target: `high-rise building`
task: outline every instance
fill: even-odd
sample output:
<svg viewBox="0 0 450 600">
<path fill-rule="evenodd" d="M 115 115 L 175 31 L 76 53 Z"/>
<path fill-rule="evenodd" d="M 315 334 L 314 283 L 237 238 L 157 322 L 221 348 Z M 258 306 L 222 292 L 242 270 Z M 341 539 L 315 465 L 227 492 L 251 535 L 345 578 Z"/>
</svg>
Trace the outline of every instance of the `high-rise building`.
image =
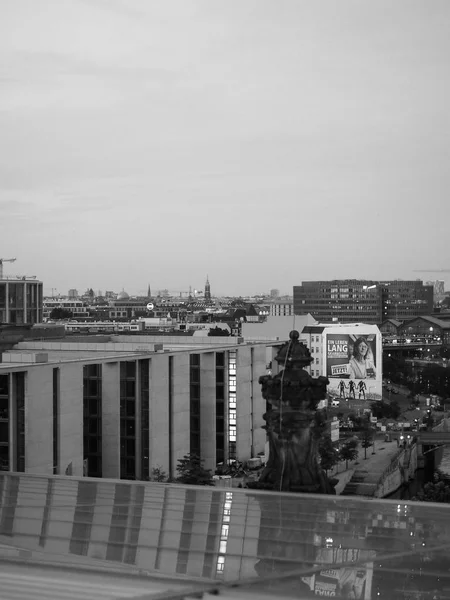
<svg viewBox="0 0 450 600">
<path fill-rule="evenodd" d="M 391 318 L 399 320 L 403 320 L 432 313 L 433 307 L 433 287 L 425 285 L 419 280 L 410 281 L 396 280 L 391 281 L 357 280 L 334 280 L 330 281 L 303 281 L 301 286 L 294 286 L 294 314 L 301 314 L 310 313 L 313 317 L 322 322 L 348 323 L 361 322 L 369 324 L 380 324 L 385 320 Z"/>
<path fill-rule="evenodd" d="M 382 305 L 381 290 L 375 281 L 353 280 L 335 280 L 331 281 L 303 281 L 301 286 L 294 286 L 294 314 L 309 314 L 321 322 L 349 323 L 362 322 L 369 324 L 377 324 L 382 322 Z"/>
<path fill-rule="evenodd" d="M 421 280 L 392 280 L 379 283 L 382 294 L 382 313 L 383 321 L 389 319 L 394 319 L 402 321 L 408 319 L 426 315 L 430 315 L 433 311 L 433 285 L 424 285 Z"/>
<path fill-rule="evenodd" d="M 205 287 L 205 294 L 204 292 L 205 301 L 207 302 L 211 301 L 211 296 L 210 285 L 208 275 L 206 280 Z"/>
<path fill-rule="evenodd" d="M 275 288 L 270 290 L 270 297 L 274 299 L 279 298 L 280 294 L 279 289 L 275 289 Z"/>
</svg>

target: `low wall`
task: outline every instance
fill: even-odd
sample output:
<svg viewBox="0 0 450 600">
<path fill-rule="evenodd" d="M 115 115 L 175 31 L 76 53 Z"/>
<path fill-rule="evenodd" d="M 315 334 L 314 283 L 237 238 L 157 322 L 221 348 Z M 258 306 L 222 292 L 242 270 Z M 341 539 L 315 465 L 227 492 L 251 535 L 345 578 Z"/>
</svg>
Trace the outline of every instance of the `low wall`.
<svg viewBox="0 0 450 600">
<path fill-rule="evenodd" d="M 341 495 L 347 484 L 351 480 L 356 469 L 355 468 L 351 468 L 341 473 L 331 476 L 331 478 L 334 477 L 338 478 L 339 480 L 335 487 L 336 495 Z"/>
<path fill-rule="evenodd" d="M 414 445 L 397 455 L 390 466 L 383 475 L 374 493 L 374 497 L 379 498 L 385 497 L 393 493 L 402 485 L 407 483 L 414 478 L 417 469 L 418 445 Z"/>
</svg>

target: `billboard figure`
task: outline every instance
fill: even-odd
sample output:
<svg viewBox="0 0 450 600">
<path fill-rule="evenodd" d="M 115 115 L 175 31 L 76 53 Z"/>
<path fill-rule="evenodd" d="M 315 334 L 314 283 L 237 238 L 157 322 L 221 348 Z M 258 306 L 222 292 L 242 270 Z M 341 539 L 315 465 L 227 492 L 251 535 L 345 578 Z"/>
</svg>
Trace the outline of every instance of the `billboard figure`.
<svg viewBox="0 0 450 600">
<path fill-rule="evenodd" d="M 358 379 L 375 378 L 376 376 L 376 372 L 372 348 L 365 338 L 360 337 L 354 342 L 353 354 L 349 362 L 349 370 L 350 378 Z"/>
<path fill-rule="evenodd" d="M 355 382 L 351 380 L 349 382 L 349 399 L 353 394 L 353 398 L 356 399 L 355 392 Z"/>
<path fill-rule="evenodd" d="M 357 399 L 361 399 L 361 395 L 363 396 L 364 400 L 366 399 L 365 390 L 367 389 L 366 385 L 363 380 L 360 380 L 357 387 L 358 387 L 359 393 L 359 398 Z"/>
<path fill-rule="evenodd" d="M 341 380 L 338 386 L 339 390 L 339 398 L 344 398 L 345 400 L 345 390 L 347 387 L 344 382 L 345 381 Z"/>
</svg>

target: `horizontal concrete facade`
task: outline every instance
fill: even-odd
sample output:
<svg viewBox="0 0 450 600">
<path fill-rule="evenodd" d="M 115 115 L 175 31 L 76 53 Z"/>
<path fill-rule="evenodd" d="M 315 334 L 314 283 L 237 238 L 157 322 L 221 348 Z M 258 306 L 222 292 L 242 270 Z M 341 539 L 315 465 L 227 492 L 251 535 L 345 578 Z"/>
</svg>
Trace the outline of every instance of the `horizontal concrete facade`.
<svg viewBox="0 0 450 600">
<path fill-rule="evenodd" d="M 200 360 L 200 438 L 201 456 L 207 468 L 214 470 L 218 461 L 216 455 L 216 352 L 225 353 L 225 372 L 227 368 L 229 352 L 236 352 L 237 423 L 237 456 L 242 462 L 264 451 L 265 433 L 262 428 L 265 405 L 258 380 L 266 371 L 267 349 L 265 344 L 245 345 L 212 349 L 204 347 L 170 353 L 144 353 L 137 355 L 93 358 L 91 354 L 86 359 L 52 362 L 51 350 L 44 342 L 39 350 L 49 352 L 49 363 L 19 364 L 4 364 L 0 366 L 0 374 L 25 373 L 25 472 L 48 475 L 53 474 L 83 476 L 85 470 L 87 421 L 84 406 L 90 405 L 84 393 L 84 366 L 100 365 L 101 399 L 100 432 L 102 477 L 119 478 L 121 474 L 121 450 L 123 422 L 121 414 L 121 363 L 137 363 L 136 373 L 140 373 L 142 368 L 148 369 L 148 423 L 142 422 L 143 392 L 141 388 L 141 374 L 136 379 L 134 393 L 136 415 L 135 420 L 136 478 L 142 479 L 143 435 L 148 436 L 148 470 L 151 478 L 153 469 L 160 468 L 171 476 L 176 476 L 177 461 L 190 451 L 190 416 L 191 405 L 190 356 L 198 353 Z M 10 471 L 14 471 L 17 465 L 15 456 L 17 445 L 16 410 L 10 410 Z M 14 389 L 10 388 L 10 407 L 15 406 Z M 228 398 L 227 379 L 225 375 L 225 404 Z M 225 418 L 225 430 L 229 424 Z"/>
</svg>

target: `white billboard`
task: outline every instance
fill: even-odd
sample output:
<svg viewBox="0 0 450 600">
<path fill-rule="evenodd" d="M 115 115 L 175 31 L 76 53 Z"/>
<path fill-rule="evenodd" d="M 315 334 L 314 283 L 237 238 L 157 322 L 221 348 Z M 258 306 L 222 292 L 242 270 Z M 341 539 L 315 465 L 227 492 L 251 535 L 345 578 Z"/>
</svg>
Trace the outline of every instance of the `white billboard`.
<svg viewBox="0 0 450 600">
<path fill-rule="evenodd" d="M 376 400 L 382 400 L 382 349 L 381 334 L 377 326 L 358 324 L 326 327 L 323 332 L 324 342 L 325 373 L 330 382 L 328 389 L 331 396 L 343 399 Z"/>
</svg>

